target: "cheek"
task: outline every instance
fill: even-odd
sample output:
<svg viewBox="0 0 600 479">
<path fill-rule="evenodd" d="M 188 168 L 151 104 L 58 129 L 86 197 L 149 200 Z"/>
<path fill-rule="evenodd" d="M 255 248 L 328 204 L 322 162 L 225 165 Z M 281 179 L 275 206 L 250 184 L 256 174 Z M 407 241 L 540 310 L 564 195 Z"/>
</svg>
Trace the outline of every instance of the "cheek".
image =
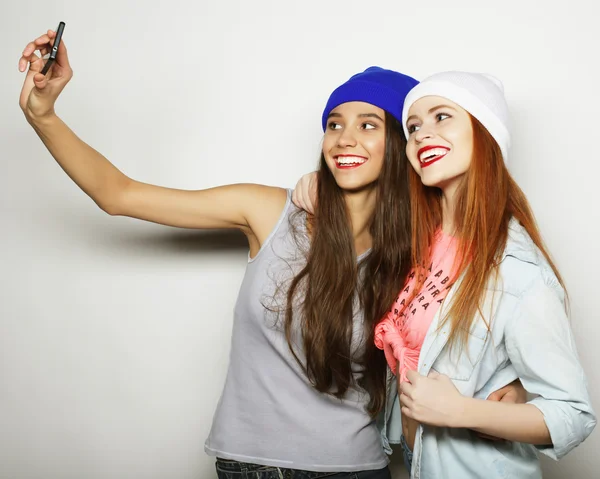
<svg viewBox="0 0 600 479">
<path fill-rule="evenodd" d="M 469 168 L 472 162 L 473 154 L 473 140 L 472 135 L 466 135 L 461 138 L 460 144 L 461 154 L 460 156 L 461 160 L 461 167 L 465 170 Z"/>
<path fill-rule="evenodd" d="M 466 162 L 470 163 L 473 150 L 473 136 L 471 131 L 465 127 L 461 129 L 453 129 L 445 133 L 442 137 L 452 145 L 455 153 L 461 158 L 461 163 Z"/>
<path fill-rule="evenodd" d="M 371 140 L 364 143 L 365 148 L 368 150 L 371 156 L 371 159 L 375 159 L 378 161 L 383 162 L 384 158 L 385 150 L 385 136 L 380 138 L 375 138 Z"/>
<path fill-rule="evenodd" d="M 332 149 L 335 144 L 335 140 L 332 135 L 328 134 L 325 134 L 325 135 L 322 142 L 322 151 L 327 157 L 327 153 Z"/>
</svg>

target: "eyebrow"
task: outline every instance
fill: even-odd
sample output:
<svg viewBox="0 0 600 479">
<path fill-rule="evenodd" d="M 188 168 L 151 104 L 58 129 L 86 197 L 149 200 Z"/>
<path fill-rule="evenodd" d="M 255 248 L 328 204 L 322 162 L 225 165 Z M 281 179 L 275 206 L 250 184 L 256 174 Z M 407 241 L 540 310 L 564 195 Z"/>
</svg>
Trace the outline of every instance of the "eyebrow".
<svg viewBox="0 0 600 479">
<path fill-rule="evenodd" d="M 438 105 L 434 107 L 431 108 L 428 112 L 429 115 L 439 109 L 450 109 L 456 111 L 456 109 L 449 105 L 441 104 L 443 105 Z M 411 115 L 411 116 L 407 118 L 407 122 L 412 119 L 417 117 L 417 115 Z"/>
<path fill-rule="evenodd" d="M 374 113 L 364 113 L 357 116 L 360 118 L 375 118 L 383 122 L 385 121 L 378 115 Z M 342 117 L 342 115 L 338 113 L 329 113 L 328 118 L 334 117 L 338 118 Z"/>
</svg>

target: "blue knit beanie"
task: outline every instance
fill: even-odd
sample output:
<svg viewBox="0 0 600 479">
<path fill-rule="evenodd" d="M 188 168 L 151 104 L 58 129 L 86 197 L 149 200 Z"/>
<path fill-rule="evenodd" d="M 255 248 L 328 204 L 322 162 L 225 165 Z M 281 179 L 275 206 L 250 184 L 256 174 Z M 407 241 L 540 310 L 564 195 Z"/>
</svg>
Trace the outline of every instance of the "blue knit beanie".
<svg viewBox="0 0 600 479">
<path fill-rule="evenodd" d="M 379 107 L 392 115 L 401 123 L 404 100 L 409 91 L 418 84 L 417 80 L 401 73 L 374 66 L 368 68 L 363 72 L 354 75 L 346 82 L 337 88 L 330 96 L 322 116 L 322 127 L 325 132 L 328 117 L 332 110 L 343 103 L 354 101 L 362 101 Z"/>
</svg>

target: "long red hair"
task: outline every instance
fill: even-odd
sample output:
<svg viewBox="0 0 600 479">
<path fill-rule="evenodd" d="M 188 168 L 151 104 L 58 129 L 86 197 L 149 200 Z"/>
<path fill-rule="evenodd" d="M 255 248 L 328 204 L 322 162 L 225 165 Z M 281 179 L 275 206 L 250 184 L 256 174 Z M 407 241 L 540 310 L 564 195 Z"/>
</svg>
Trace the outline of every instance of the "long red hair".
<svg viewBox="0 0 600 479">
<path fill-rule="evenodd" d="M 562 279 L 544 244 L 533 213 L 525 195 L 508 172 L 499 146 L 490 134 L 478 120 L 470 115 L 473 132 L 473 155 L 470 167 L 457 193 L 454 223 L 458 244 L 454 270 L 454 279 L 462 277 L 445 316 L 441 318 L 440 327 L 450 320 L 451 328 L 449 339 L 450 344 L 466 344 L 471 325 L 481 307 L 489 279 L 498 274 L 498 266 L 507 242 L 509 222 L 512 216 L 523 226 L 552 268 L 559 282 L 564 287 Z M 424 186 L 418 175 L 410 168 L 412 251 L 412 260 L 416 270 L 417 285 L 412 291 L 419 292 L 426 278 L 425 273 L 430 262 L 430 253 L 435 234 L 442 224 L 441 189 Z M 489 329 L 489 318 L 484 318 Z"/>
</svg>

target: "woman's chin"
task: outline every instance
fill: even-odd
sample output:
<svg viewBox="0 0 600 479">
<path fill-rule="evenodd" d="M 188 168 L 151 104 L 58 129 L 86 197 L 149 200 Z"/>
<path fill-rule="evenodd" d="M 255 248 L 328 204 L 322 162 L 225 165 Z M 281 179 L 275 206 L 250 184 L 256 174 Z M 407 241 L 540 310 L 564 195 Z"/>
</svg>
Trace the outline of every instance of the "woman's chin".
<svg viewBox="0 0 600 479">
<path fill-rule="evenodd" d="M 376 189 L 376 181 L 369 182 L 361 181 L 338 181 L 337 183 L 340 188 L 346 193 L 355 193 L 366 192 Z"/>
</svg>

